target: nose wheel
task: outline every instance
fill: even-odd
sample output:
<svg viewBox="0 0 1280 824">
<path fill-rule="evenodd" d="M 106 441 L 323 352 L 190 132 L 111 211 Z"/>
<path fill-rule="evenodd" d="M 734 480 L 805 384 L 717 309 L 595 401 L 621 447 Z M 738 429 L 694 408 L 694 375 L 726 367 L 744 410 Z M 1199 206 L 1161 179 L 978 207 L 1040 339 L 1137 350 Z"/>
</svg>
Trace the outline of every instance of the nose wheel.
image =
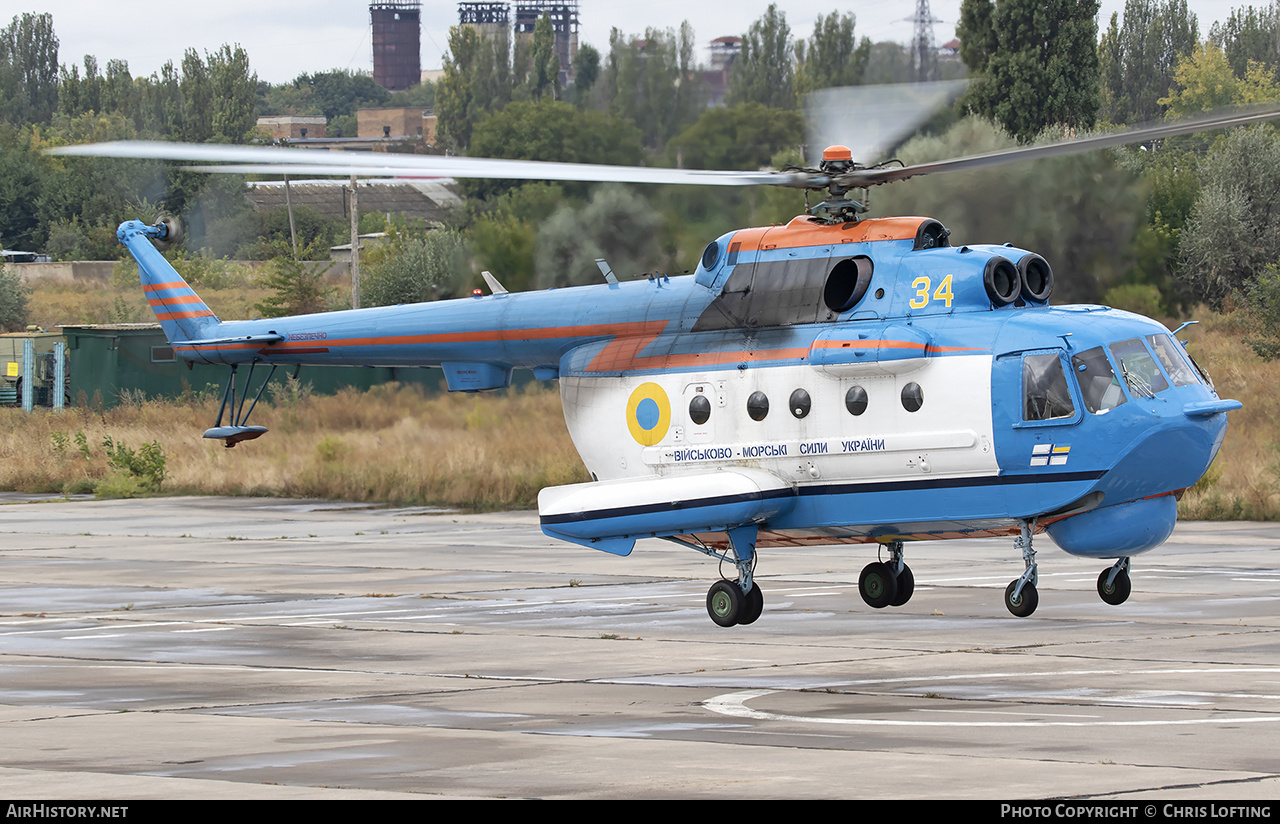
<svg viewBox="0 0 1280 824">
<path fill-rule="evenodd" d="M 1024 560 L 1025 570 L 1022 576 L 1010 583 L 1005 591 L 1004 598 L 1005 604 L 1010 613 L 1017 617 L 1026 617 L 1034 613 L 1038 605 L 1038 593 L 1036 587 L 1038 576 L 1035 552 L 1032 543 L 1035 527 L 1035 521 L 1021 521 L 1019 536 L 1015 543 L 1020 550 Z"/>
<path fill-rule="evenodd" d="M 1111 605 L 1119 605 L 1125 602 L 1131 593 L 1131 581 L 1128 572 L 1130 564 L 1130 559 L 1126 557 L 1120 559 L 1116 565 L 1103 571 L 1099 576 L 1097 586 L 1099 595 L 1104 602 Z"/>
</svg>

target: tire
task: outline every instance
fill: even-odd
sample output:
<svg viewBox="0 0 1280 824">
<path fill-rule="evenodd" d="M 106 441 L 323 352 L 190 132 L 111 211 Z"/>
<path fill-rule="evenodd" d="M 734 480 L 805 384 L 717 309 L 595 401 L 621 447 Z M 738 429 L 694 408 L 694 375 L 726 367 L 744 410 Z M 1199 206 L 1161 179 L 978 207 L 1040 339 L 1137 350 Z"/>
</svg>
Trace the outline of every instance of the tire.
<svg viewBox="0 0 1280 824">
<path fill-rule="evenodd" d="M 1005 605 L 1012 614 L 1017 617 L 1026 617 L 1034 613 L 1038 605 L 1038 594 L 1034 585 L 1029 582 L 1024 585 L 1020 594 L 1016 601 L 1013 598 L 1013 593 L 1019 582 L 1015 580 L 1009 584 L 1005 591 Z"/>
<path fill-rule="evenodd" d="M 709 589 L 707 597 L 707 611 L 713 622 L 722 627 L 731 627 L 737 624 L 743 612 L 745 598 L 740 588 L 736 583 L 724 580 L 720 580 L 714 583 Z"/>
<path fill-rule="evenodd" d="M 744 597 L 743 611 L 737 623 L 741 625 L 748 625 L 754 623 L 762 613 L 764 601 L 762 592 L 758 585 L 753 582 L 752 589 Z"/>
<path fill-rule="evenodd" d="M 908 565 L 903 564 L 901 571 L 897 572 L 897 594 L 890 605 L 896 607 L 905 605 L 912 597 L 914 590 L 914 577 Z"/>
<path fill-rule="evenodd" d="M 897 578 L 889 564 L 878 562 L 870 563 L 862 570 L 859 581 L 859 592 L 865 603 L 872 608 L 879 609 L 889 606 L 897 596 L 898 591 Z"/>
<path fill-rule="evenodd" d="M 1111 570 L 1105 568 L 1098 578 L 1097 587 L 1099 595 L 1104 602 L 1113 606 L 1122 604 L 1126 601 L 1131 593 L 1131 581 L 1126 571 L 1122 570 L 1118 572 L 1111 586 L 1107 587 L 1106 582 Z"/>
</svg>

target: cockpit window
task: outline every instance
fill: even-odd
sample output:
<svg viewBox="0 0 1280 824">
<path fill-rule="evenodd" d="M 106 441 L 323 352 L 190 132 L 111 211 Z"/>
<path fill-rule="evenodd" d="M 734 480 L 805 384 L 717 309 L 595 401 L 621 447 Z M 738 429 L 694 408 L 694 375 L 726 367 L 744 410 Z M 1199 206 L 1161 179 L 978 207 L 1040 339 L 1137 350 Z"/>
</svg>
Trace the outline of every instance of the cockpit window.
<svg viewBox="0 0 1280 824">
<path fill-rule="evenodd" d="M 1025 356 L 1023 363 L 1024 421 L 1039 421 L 1073 417 L 1076 413 L 1059 356 L 1055 353 Z"/>
<path fill-rule="evenodd" d="M 1149 335 L 1146 339 L 1161 365 L 1175 386 L 1194 385 L 1200 383 L 1195 373 L 1181 349 L 1167 334 Z"/>
<path fill-rule="evenodd" d="M 1104 413 L 1126 402 L 1126 398 L 1102 348 L 1095 347 L 1072 357 L 1072 364 L 1079 382 L 1086 407 L 1092 414 Z"/>
<path fill-rule="evenodd" d="M 1110 345 L 1111 351 L 1114 359 L 1121 372 L 1121 377 L 1134 397 L 1149 397 L 1168 388 L 1168 383 L 1157 367 L 1155 361 L 1140 339 L 1135 338 Z"/>
</svg>

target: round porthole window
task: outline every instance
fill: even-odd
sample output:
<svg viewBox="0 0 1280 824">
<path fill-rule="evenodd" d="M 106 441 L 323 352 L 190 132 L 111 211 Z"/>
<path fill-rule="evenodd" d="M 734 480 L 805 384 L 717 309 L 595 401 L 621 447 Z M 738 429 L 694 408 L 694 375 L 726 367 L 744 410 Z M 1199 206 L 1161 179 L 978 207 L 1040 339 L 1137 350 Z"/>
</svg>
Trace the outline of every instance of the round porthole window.
<svg viewBox="0 0 1280 824">
<path fill-rule="evenodd" d="M 789 408 L 794 417 L 798 419 L 806 417 L 811 408 L 811 400 L 808 392 L 802 389 L 797 389 L 791 395 L 789 401 Z"/>
<path fill-rule="evenodd" d="M 689 408 L 689 417 L 694 424 L 701 425 L 706 423 L 709 418 L 711 411 L 711 406 L 707 397 L 703 395 L 697 395 L 690 401 Z"/>
<path fill-rule="evenodd" d="M 901 393 L 901 399 L 903 407 L 909 412 L 916 412 L 922 407 L 923 401 L 923 393 L 921 388 L 916 382 L 911 382 L 904 386 Z"/>
<path fill-rule="evenodd" d="M 763 392 L 755 391 L 749 397 L 747 403 L 747 410 L 750 417 L 756 421 L 761 421 L 767 416 L 769 409 L 769 404 L 767 396 Z"/>
<path fill-rule="evenodd" d="M 864 413 L 868 404 L 868 396 L 866 391 L 860 386 L 853 386 L 847 391 L 845 399 L 845 404 L 848 411 L 853 415 L 858 416 Z"/>
</svg>

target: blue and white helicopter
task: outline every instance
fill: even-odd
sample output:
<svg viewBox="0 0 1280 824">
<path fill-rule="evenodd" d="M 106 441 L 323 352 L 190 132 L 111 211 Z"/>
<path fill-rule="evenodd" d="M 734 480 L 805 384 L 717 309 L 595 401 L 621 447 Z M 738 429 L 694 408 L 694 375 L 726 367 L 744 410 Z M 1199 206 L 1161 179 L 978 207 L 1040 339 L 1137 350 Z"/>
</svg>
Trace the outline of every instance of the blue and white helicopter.
<svg viewBox="0 0 1280 824">
<path fill-rule="evenodd" d="M 65 148 L 61 153 L 219 162 L 211 171 L 788 186 L 827 191 L 827 200 L 786 224 L 731 232 L 709 242 L 693 274 L 620 281 L 609 272 L 599 285 L 511 294 L 485 272 L 492 293 L 456 300 L 259 320 L 221 321 L 155 248 L 175 238 L 172 221 L 122 223 L 117 236 L 138 262 L 142 286 L 173 349 L 188 361 L 230 365 L 231 375 L 216 426 L 204 433 L 231 446 L 267 431 L 247 423 L 248 382 L 237 404 L 235 369 L 298 364 L 440 366 L 451 392 L 506 388 L 515 369 L 530 369 L 538 379 L 558 379 L 568 431 L 593 480 L 540 491 L 541 528 L 550 537 L 624 556 L 640 538 L 664 538 L 732 565 L 737 576 L 714 582 L 706 598 L 709 615 L 720 627 L 753 623 L 765 602 L 753 575 L 760 549 L 839 543 L 876 544 L 888 555 L 862 569 L 859 594 L 874 608 L 907 604 L 915 586 L 905 549 L 913 540 L 1011 536 L 1025 569 L 1005 590 L 1005 606 L 1016 616 L 1029 616 L 1038 606 L 1035 535 L 1045 531 L 1066 553 L 1115 561 L 1100 573 L 1096 589 L 1109 605 L 1129 598 L 1131 557 L 1161 545 L 1175 528 L 1178 497 L 1207 470 L 1222 442 L 1234 400 L 1223 400 L 1174 334 L 1154 320 L 1103 306 L 1049 306 L 1054 277 L 1048 261 L 1031 251 L 1001 245 L 953 245 L 944 225 L 925 217 L 867 218 L 848 192 L 911 177 L 1119 145 L 1280 117 L 1274 109 L 913 166 L 863 167 L 841 146 L 829 147 L 817 168 L 772 172 L 714 172 L 406 155 L 327 153 L 269 148 L 132 142 Z"/>
</svg>

